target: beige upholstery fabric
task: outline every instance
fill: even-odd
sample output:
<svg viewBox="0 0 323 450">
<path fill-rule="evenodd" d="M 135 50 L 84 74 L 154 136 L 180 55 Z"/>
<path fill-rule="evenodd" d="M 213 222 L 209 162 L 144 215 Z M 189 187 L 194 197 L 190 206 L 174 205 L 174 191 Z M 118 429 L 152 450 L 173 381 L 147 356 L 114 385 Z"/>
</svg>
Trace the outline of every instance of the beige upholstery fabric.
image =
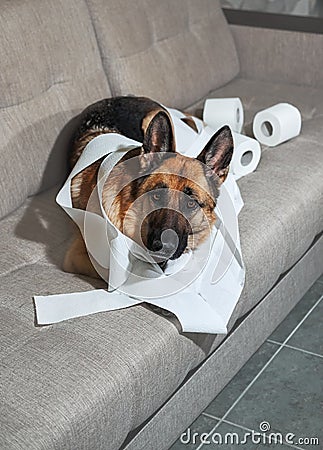
<svg viewBox="0 0 323 450">
<path fill-rule="evenodd" d="M 236 52 L 231 34 L 222 13 L 218 0 L 142 0 L 138 2 L 127 0 L 108 1 L 104 0 L 87 0 L 97 35 L 104 66 L 107 74 L 113 95 L 130 94 L 149 96 L 165 104 L 180 108 L 195 101 L 205 95 L 210 89 L 214 89 L 231 80 L 237 73 L 239 68 Z"/>
<path fill-rule="evenodd" d="M 32 442 L 34 449 L 88 448 L 109 449 L 119 448 L 127 433 L 148 418 L 175 390 L 191 369 L 201 362 L 210 351 L 218 346 L 224 337 L 200 334 L 180 333 L 178 322 L 155 313 L 143 306 L 89 316 L 46 327 L 35 328 L 32 296 L 86 290 L 105 286 L 102 282 L 65 273 L 60 268 L 72 227 L 66 215 L 54 202 L 55 190 L 32 197 L 19 209 L 1 221 L 0 309 L 3 325 L 2 379 L 6 389 L 1 405 L 4 409 L 1 416 L 6 418 L 2 430 L 6 440 L 2 448 L 23 449 L 25 441 Z M 319 205 L 323 204 L 323 176 L 322 143 L 318 142 L 316 130 L 323 125 L 323 117 L 318 116 L 305 122 L 302 136 L 277 148 L 265 149 L 257 172 L 238 180 L 245 203 L 239 218 L 243 256 L 247 268 L 246 285 L 230 323 L 231 328 L 235 321 L 257 304 L 272 287 L 282 273 L 292 266 L 308 248 L 315 236 L 323 230 L 323 219 Z M 251 101 L 253 90 L 241 93 Z M 304 90 L 303 107 L 311 91 Z M 259 91 L 261 86 L 254 83 L 254 91 Z M 265 96 L 262 100 L 265 107 L 268 100 Z M 227 94 L 234 93 L 228 86 Z"/>
<path fill-rule="evenodd" d="M 1 137 L 0 148 L 1 159 L 0 172 L 0 217 L 11 211 L 23 202 L 28 195 L 34 194 L 40 190 L 55 184 L 66 176 L 66 143 L 71 128 L 63 129 L 67 122 L 89 103 L 110 94 L 102 66 L 87 7 L 83 0 L 58 1 L 42 0 L 33 0 L 26 2 L 1 1 L 0 27 L 0 133 Z"/>
<path fill-rule="evenodd" d="M 233 35 L 239 56 L 240 66 L 240 76 L 252 79 L 266 81 L 292 83 L 298 85 L 305 85 L 315 87 L 323 87 L 323 78 L 322 74 L 323 58 L 323 34 L 316 34 L 259 28 L 255 27 L 237 26 L 230 26 Z"/>
</svg>

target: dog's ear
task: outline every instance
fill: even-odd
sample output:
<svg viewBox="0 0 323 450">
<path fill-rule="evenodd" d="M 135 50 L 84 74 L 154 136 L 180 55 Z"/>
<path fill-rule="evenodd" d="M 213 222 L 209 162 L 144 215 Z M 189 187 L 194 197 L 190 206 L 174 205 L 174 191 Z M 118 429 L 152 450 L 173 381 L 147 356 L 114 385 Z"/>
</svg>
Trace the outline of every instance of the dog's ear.
<svg viewBox="0 0 323 450">
<path fill-rule="evenodd" d="M 160 111 L 153 117 L 148 126 L 144 137 L 142 150 L 144 154 L 154 153 L 159 152 L 175 152 L 175 143 L 173 129 L 170 117 L 166 112 Z"/>
<path fill-rule="evenodd" d="M 198 155 L 197 159 L 206 165 L 206 175 L 209 176 L 217 175 L 223 183 L 228 173 L 233 153 L 233 138 L 229 126 L 225 126 L 216 132 L 206 145 L 202 152 Z"/>
</svg>

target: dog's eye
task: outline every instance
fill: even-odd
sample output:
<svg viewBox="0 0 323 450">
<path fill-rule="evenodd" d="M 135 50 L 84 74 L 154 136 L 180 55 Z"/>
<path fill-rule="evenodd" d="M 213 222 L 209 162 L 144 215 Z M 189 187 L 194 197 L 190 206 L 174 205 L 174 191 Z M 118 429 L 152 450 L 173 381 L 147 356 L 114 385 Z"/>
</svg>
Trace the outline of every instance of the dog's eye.
<svg viewBox="0 0 323 450">
<path fill-rule="evenodd" d="M 194 200 L 189 200 L 187 203 L 187 207 L 190 209 L 195 209 L 198 205 L 198 203 Z"/>
<path fill-rule="evenodd" d="M 161 194 L 157 192 L 152 192 L 151 197 L 154 202 L 159 202 L 161 199 Z"/>
</svg>

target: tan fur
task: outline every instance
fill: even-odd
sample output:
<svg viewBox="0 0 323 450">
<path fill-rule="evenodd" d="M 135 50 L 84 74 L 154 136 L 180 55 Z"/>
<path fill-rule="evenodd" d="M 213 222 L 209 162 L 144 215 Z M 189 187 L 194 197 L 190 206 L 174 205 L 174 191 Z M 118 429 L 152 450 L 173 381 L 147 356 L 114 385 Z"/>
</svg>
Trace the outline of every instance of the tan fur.
<svg viewBox="0 0 323 450">
<path fill-rule="evenodd" d="M 181 211 L 180 197 L 177 193 L 182 193 L 185 187 L 189 187 L 194 190 L 197 194 L 199 201 L 204 204 L 202 210 L 198 209 L 191 220 L 193 234 L 189 238 L 188 247 L 193 249 L 203 242 L 209 234 L 210 229 L 215 222 L 216 218 L 214 211 L 214 204 L 207 181 L 205 177 L 201 163 L 194 159 L 186 157 L 177 153 L 173 158 L 168 159 L 158 167 L 158 169 L 150 174 L 140 187 L 137 194 L 137 198 L 143 197 L 143 202 L 139 201 L 137 205 L 132 208 L 131 193 L 131 184 L 128 184 L 130 178 L 122 164 L 116 166 L 111 173 L 104 186 L 102 199 L 104 208 L 110 219 L 119 230 L 140 244 L 145 244 L 139 232 L 138 222 L 141 218 L 145 217 L 150 206 L 145 199 L 144 194 L 151 191 L 161 183 L 165 183 L 169 188 L 171 192 L 171 196 L 168 208 Z M 126 186 L 121 191 L 120 186 Z"/>
<path fill-rule="evenodd" d="M 75 233 L 73 241 L 65 256 L 63 264 L 63 270 L 67 272 L 80 274 L 92 277 L 93 278 L 100 278 L 100 277 L 94 268 L 89 258 L 87 250 L 82 236 L 80 232 L 76 226 L 75 228 Z"/>
<path fill-rule="evenodd" d="M 80 138 L 75 142 L 72 150 L 71 155 L 70 161 L 71 167 L 74 167 L 81 154 L 88 143 L 93 139 L 101 134 L 111 132 L 114 130 L 110 130 L 106 128 L 94 129 L 93 128 L 88 130 L 83 134 L 81 138 Z"/>
<path fill-rule="evenodd" d="M 108 216 L 114 225 L 125 234 L 140 244 L 146 245 L 145 238 L 145 218 L 151 206 L 148 193 L 162 183 L 166 185 L 170 193 L 168 207 L 177 211 L 182 211 L 182 204 L 189 198 L 182 195 L 186 188 L 192 189 L 202 207 L 195 210 L 190 217 L 190 224 L 192 231 L 188 237 L 187 248 L 194 249 L 206 239 L 216 219 L 214 211 L 215 203 L 201 162 L 197 159 L 189 158 L 177 153 L 165 159 L 159 164 L 157 169 L 152 170 L 138 187 L 134 181 L 144 166 L 143 161 L 144 155 L 140 148 L 129 151 L 114 168 L 105 183 L 103 189 L 103 206 Z M 97 175 L 102 159 L 100 159 L 75 176 L 71 182 L 71 192 L 73 207 L 85 210 L 97 183 Z M 69 272 L 83 274 L 93 277 L 99 277 L 90 260 L 81 234 L 78 230 L 75 238 L 66 255 L 63 269 Z M 72 150 L 71 165 L 75 164 L 87 144 L 98 135 L 116 131 L 101 127 L 89 129 L 76 141 Z M 141 126 L 144 135 L 151 121 L 159 111 L 163 111 L 163 107 L 159 109 L 153 109 L 143 118 Z M 187 114 L 184 122 L 197 132 L 194 120 Z M 229 170 L 225 170 L 220 177 L 219 184 L 225 180 Z M 129 161 L 129 165 L 125 166 Z"/>
<path fill-rule="evenodd" d="M 91 195 L 97 184 L 97 175 L 102 159 L 102 158 L 97 161 L 73 177 L 71 181 L 71 195 L 73 207 L 86 210 Z M 75 235 L 72 243 L 65 256 L 63 266 L 63 270 L 67 272 L 83 274 L 95 278 L 100 278 L 93 266 L 91 262 L 82 236 L 78 228 L 76 227 Z M 82 137 L 75 142 L 71 154 L 70 162 L 72 167 L 74 166 L 88 143 L 97 136 L 114 131 L 103 127 L 99 129 L 91 129 L 82 135 Z"/>
<path fill-rule="evenodd" d="M 102 161 L 102 158 L 97 161 L 89 166 L 81 172 L 74 176 L 71 181 L 71 194 L 73 207 L 85 210 L 87 206 L 90 196 L 94 189 L 97 184 L 97 176 L 98 170 Z"/>
<path fill-rule="evenodd" d="M 204 204 L 201 212 L 200 208 L 193 216 L 190 221 L 193 233 L 188 237 L 188 248 L 194 249 L 208 237 L 210 229 L 215 222 L 214 204 L 201 163 L 194 159 L 176 153 L 176 156 L 165 161 L 145 181 L 140 187 L 137 196 L 145 198 L 144 194 L 154 189 L 156 185 L 163 183 L 167 184 L 172 193 L 169 207 L 177 210 L 181 209 L 177 193 L 183 191 L 185 187 L 191 187 L 197 194 L 200 202 Z M 140 244 L 146 244 L 138 226 L 138 219 L 145 216 L 145 209 L 150 206 L 145 201 L 141 202 L 132 208 L 131 191 L 131 176 L 125 170 L 121 162 L 113 170 L 104 185 L 102 199 L 104 208 L 112 223 L 125 234 Z M 82 237 L 79 233 L 65 259 L 64 270 L 75 273 L 75 272 L 91 276 L 98 276 L 89 259 Z M 92 175 L 89 179 L 93 180 L 93 174 L 97 172 L 92 166 Z M 85 204 L 85 196 L 79 204 Z"/>
<path fill-rule="evenodd" d="M 194 120 L 190 114 L 186 113 L 184 113 L 186 117 L 181 119 L 181 120 L 189 126 L 197 133 L 198 133 L 198 129 Z"/>
</svg>

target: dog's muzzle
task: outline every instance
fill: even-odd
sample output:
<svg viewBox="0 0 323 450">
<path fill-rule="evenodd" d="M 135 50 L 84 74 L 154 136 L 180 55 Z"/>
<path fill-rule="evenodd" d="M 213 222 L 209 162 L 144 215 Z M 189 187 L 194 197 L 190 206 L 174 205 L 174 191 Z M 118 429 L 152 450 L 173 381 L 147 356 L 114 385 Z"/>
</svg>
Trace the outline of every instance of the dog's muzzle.
<svg viewBox="0 0 323 450">
<path fill-rule="evenodd" d="M 146 241 L 146 246 L 154 260 L 158 263 L 167 262 L 167 260 L 174 260 L 180 257 L 186 248 L 187 246 L 190 227 L 187 221 L 184 217 L 177 217 L 177 213 L 176 216 L 172 221 L 168 216 L 168 220 L 165 220 L 163 226 L 157 225 L 152 219 L 148 227 L 148 231 Z"/>
</svg>

